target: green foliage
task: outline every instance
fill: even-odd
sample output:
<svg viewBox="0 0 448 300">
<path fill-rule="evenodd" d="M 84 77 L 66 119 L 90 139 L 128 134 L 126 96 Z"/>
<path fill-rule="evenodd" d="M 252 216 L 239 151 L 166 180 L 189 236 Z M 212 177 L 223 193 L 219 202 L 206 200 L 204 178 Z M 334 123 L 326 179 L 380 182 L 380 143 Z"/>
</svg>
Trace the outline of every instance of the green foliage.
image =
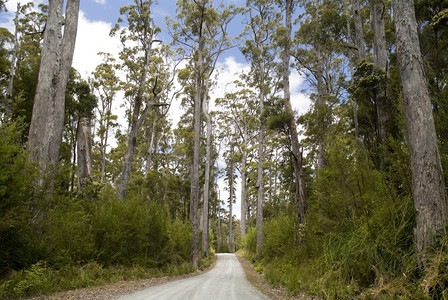
<svg viewBox="0 0 448 300">
<path fill-rule="evenodd" d="M 251 255 L 252 260 L 255 257 L 257 245 L 257 232 L 255 227 L 250 227 L 247 232 L 245 236 L 243 237 L 242 244 L 243 248 L 247 251 L 246 253 L 250 255 Z"/>
<path fill-rule="evenodd" d="M 412 201 L 408 193 L 402 192 L 398 195 L 381 173 L 375 170 L 366 151 L 357 148 L 354 140 L 343 136 L 337 136 L 327 151 L 328 166 L 317 173 L 312 186 L 305 226 L 302 229 L 302 238 L 301 245 L 295 244 L 297 231 L 295 218 L 288 214 L 268 220 L 264 226 L 263 266 L 266 278 L 275 285 L 284 284 L 291 293 L 298 293 L 304 290 L 312 294 L 317 294 L 329 299 L 344 299 L 353 298 L 363 293 L 370 293 L 386 297 L 410 297 L 421 290 L 411 286 L 412 280 L 417 280 L 414 250 L 413 232 L 415 215 Z M 252 231 L 248 232 L 244 244 L 246 251 L 254 256 L 255 250 Z M 443 280 L 443 275 L 437 278 Z"/>
<path fill-rule="evenodd" d="M 34 251 L 32 246 L 33 236 L 29 226 L 32 216 L 30 208 L 33 197 L 33 182 L 36 174 L 35 169 L 28 161 L 27 155 L 20 142 L 24 125 L 17 123 L 6 124 L 4 123 L 0 125 L 0 234 L 0 276 L 10 269 L 20 268 L 26 266 L 33 258 Z"/>
<path fill-rule="evenodd" d="M 293 118 L 293 116 L 292 115 L 285 112 L 281 112 L 270 116 L 270 117 L 267 121 L 267 127 L 272 130 L 277 130 L 282 132 L 286 132 L 288 128 L 288 124 L 290 123 Z"/>
<path fill-rule="evenodd" d="M 156 201 L 157 194 L 153 193 L 151 201 L 140 193 L 131 193 L 126 202 L 117 200 L 115 191 L 111 186 L 92 182 L 87 185 L 86 192 L 73 198 L 65 194 L 66 189 L 56 190 L 51 197 L 43 197 L 34 188 L 36 169 L 27 161 L 27 154 L 21 143 L 24 125 L 18 123 L 0 125 L 0 167 L 2 171 L 0 175 L 0 298 L 8 298 L 48 293 L 71 288 L 75 288 L 130 278 L 140 278 L 165 274 L 182 274 L 193 270 L 189 260 L 191 241 L 191 226 L 176 219 L 172 221 L 168 207 L 163 201 Z M 67 178 L 71 170 L 61 165 L 58 177 Z M 177 186 L 178 182 L 174 178 L 171 187 Z M 177 194 L 175 193 L 169 196 L 174 200 Z"/>
<path fill-rule="evenodd" d="M 95 246 L 98 252 L 98 261 L 103 264 L 108 265 L 120 264 L 125 265 L 131 265 L 136 264 L 154 267 L 160 267 L 169 262 L 175 253 L 171 253 L 174 245 L 169 235 L 170 231 L 170 218 L 167 209 L 154 203 L 145 203 L 142 199 L 137 197 L 128 199 L 127 202 L 119 201 L 114 197 L 114 193 L 104 192 L 92 217 L 92 225 L 94 233 Z"/>
</svg>

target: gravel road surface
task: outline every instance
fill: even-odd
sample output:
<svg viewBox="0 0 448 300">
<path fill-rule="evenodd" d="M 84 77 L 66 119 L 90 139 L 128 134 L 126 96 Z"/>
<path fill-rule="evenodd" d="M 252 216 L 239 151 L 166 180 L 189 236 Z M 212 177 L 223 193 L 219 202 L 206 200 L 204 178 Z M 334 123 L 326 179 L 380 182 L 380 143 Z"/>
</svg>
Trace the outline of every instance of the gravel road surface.
<svg viewBox="0 0 448 300">
<path fill-rule="evenodd" d="M 245 274 L 238 260 L 234 254 L 219 254 L 215 268 L 208 272 L 198 276 L 170 282 L 160 285 L 151 287 L 144 290 L 127 295 L 122 296 L 116 300 L 143 300 L 158 299 L 156 300 L 168 299 L 172 300 L 177 299 L 191 299 L 198 300 L 207 299 L 224 300 L 241 299 L 243 300 L 270 299 L 258 291 L 247 281 Z"/>
</svg>

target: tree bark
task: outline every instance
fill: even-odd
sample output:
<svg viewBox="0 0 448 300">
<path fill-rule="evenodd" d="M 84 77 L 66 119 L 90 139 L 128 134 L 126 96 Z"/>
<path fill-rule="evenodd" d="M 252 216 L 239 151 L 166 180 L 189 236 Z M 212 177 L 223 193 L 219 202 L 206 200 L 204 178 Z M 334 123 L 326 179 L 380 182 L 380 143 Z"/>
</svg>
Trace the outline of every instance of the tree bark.
<svg viewBox="0 0 448 300">
<path fill-rule="evenodd" d="M 290 70 L 289 66 L 290 62 L 290 51 L 292 24 L 291 18 L 292 14 L 293 6 L 292 0 L 286 0 L 285 4 L 286 6 L 285 13 L 286 11 L 286 37 L 282 60 L 283 64 L 283 78 L 284 100 L 284 108 L 286 113 L 292 116 L 288 123 L 290 133 L 291 145 L 295 179 L 295 199 L 297 207 L 298 220 L 299 224 L 304 224 L 305 209 L 305 187 L 303 175 L 302 156 L 298 140 L 297 127 L 294 117 L 290 100 L 290 83 L 289 79 L 290 75 Z"/>
<path fill-rule="evenodd" d="M 246 226 L 247 204 L 247 181 L 246 177 L 247 155 L 247 151 L 246 147 L 247 143 L 247 130 L 246 128 L 242 129 L 244 130 L 243 135 L 244 147 L 242 147 L 241 170 L 241 215 L 240 219 L 241 219 L 240 224 L 241 236 L 244 236 L 246 233 Z"/>
<path fill-rule="evenodd" d="M 380 0 L 369 0 L 369 2 L 371 13 L 371 22 L 374 34 L 373 45 L 374 63 L 387 74 L 388 64 L 387 42 L 386 39 L 384 19 L 385 9 L 385 4 Z M 385 158 L 386 154 L 387 130 L 386 125 L 388 118 L 386 109 L 387 87 L 383 86 L 381 90 L 378 92 L 375 103 L 377 112 L 379 141 L 382 146 L 380 153 L 380 168 L 384 170 Z"/>
<path fill-rule="evenodd" d="M 148 175 L 152 165 L 152 158 L 154 146 L 155 137 L 156 133 L 156 129 L 158 117 L 155 114 L 153 121 L 151 131 L 151 136 L 149 142 L 147 157 L 146 158 L 145 175 Z"/>
<path fill-rule="evenodd" d="M 63 0 L 53 0 L 49 2 L 49 10 L 41 55 L 41 62 L 38 79 L 32 117 L 29 134 L 29 147 L 32 160 L 37 161 L 45 174 L 51 174 L 57 164 L 64 126 L 65 102 L 65 92 L 72 62 L 76 38 L 79 9 L 79 0 L 68 1 L 66 7 L 66 12 L 64 32 L 62 37 L 63 7 Z M 42 186 L 42 178 L 37 184 Z"/>
<path fill-rule="evenodd" d="M 265 97 L 264 90 L 261 86 L 260 91 L 259 105 L 260 121 L 260 125 L 258 139 L 259 144 L 258 147 L 258 156 L 257 179 L 256 185 L 257 191 L 257 209 L 256 218 L 257 240 L 256 256 L 260 258 L 262 254 L 263 242 L 263 214 L 264 192 L 264 184 L 263 180 L 264 170 L 263 164 L 264 158 L 264 123 L 263 114 Z M 264 83 L 264 63 L 262 62 L 259 64 L 261 65 L 260 69 L 262 76 L 261 82 Z"/>
<path fill-rule="evenodd" d="M 203 7 L 199 30 L 198 39 L 197 59 L 196 64 L 195 84 L 194 107 L 194 136 L 193 159 L 191 171 L 191 178 L 190 213 L 190 218 L 192 225 L 192 241 L 191 260 L 194 267 L 197 268 L 199 264 L 199 220 L 198 216 L 199 194 L 199 168 L 200 146 L 201 122 L 201 106 L 203 82 L 202 83 L 203 69 L 203 54 L 205 43 L 203 35 L 204 17 L 205 4 Z"/>
<path fill-rule="evenodd" d="M 93 165 L 92 150 L 91 121 L 88 117 L 81 117 L 78 123 L 77 136 L 77 154 L 78 166 L 77 177 L 78 183 L 77 181 L 78 192 L 82 191 L 85 185 L 86 180 L 90 178 L 92 174 L 92 163 Z"/>
<path fill-rule="evenodd" d="M 431 101 L 424 68 L 424 64 L 420 48 L 413 0 L 392 0 L 395 21 L 396 43 L 402 90 L 404 102 L 411 158 L 412 178 L 412 193 L 417 214 L 417 219 L 415 233 L 417 250 L 421 266 L 425 267 L 425 249 L 434 244 L 439 234 L 446 234 L 445 230 L 448 217 L 448 207 L 440 157 L 432 112 Z"/>
<path fill-rule="evenodd" d="M 365 60 L 366 56 L 366 49 L 363 29 L 363 25 L 361 17 L 361 10 L 360 5 L 358 0 L 352 0 L 352 6 L 354 22 L 355 30 L 356 44 L 358 52 L 358 60 L 360 61 Z"/>
<path fill-rule="evenodd" d="M 229 227 L 229 231 L 228 242 L 229 250 L 230 252 L 234 252 L 233 236 L 233 209 L 234 189 L 234 165 L 233 160 L 230 164 L 228 177 L 229 175 Z"/>
<path fill-rule="evenodd" d="M 7 101 L 5 109 L 6 120 L 12 120 L 12 105 L 13 87 L 17 61 L 17 51 L 19 46 L 18 33 L 18 28 L 19 24 L 18 23 L 21 6 L 20 3 L 17 3 L 17 9 L 16 14 L 14 20 L 15 29 L 14 36 L 14 44 L 12 54 L 9 76 L 8 87 L 6 93 Z"/>
<path fill-rule="evenodd" d="M 208 255 L 209 243 L 209 198 L 210 194 L 209 190 L 210 184 L 211 155 L 211 144 L 212 126 L 211 117 L 209 113 L 209 99 L 206 97 L 204 97 L 203 104 L 203 112 L 206 119 L 206 124 L 207 128 L 206 135 L 206 151 L 205 172 L 203 210 L 202 209 L 203 217 L 202 246 L 202 251 L 204 255 Z M 205 89 L 208 90 L 208 87 Z"/>
</svg>

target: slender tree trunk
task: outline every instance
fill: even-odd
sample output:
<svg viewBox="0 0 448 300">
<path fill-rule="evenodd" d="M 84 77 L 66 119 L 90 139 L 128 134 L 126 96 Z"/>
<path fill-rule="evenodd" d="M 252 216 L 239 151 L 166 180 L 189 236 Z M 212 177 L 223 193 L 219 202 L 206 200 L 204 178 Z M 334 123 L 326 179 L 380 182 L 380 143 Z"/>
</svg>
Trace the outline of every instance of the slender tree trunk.
<svg viewBox="0 0 448 300">
<path fill-rule="evenodd" d="M 244 236 L 246 233 L 246 226 L 247 204 L 247 184 L 246 173 L 247 155 L 247 151 L 246 146 L 242 147 L 241 171 L 241 220 L 240 222 L 241 236 Z M 245 146 L 247 142 L 247 131 L 245 127 L 243 134 L 243 138 Z"/>
<path fill-rule="evenodd" d="M 316 107 L 318 110 L 322 110 L 326 104 L 325 103 L 323 95 L 324 95 L 323 66 L 322 68 L 323 62 L 321 52 L 321 46 L 318 40 L 315 44 L 316 58 L 316 70 L 317 92 Z M 323 169 L 325 165 L 324 148 L 324 142 L 325 130 L 321 130 L 318 135 L 317 148 L 318 151 L 317 156 L 317 170 Z M 323 126 L 325 126 L 323 118 L 320 121 Z M 322 112 L 320 112 L 319 115 L 322 116 Z"/>
<path fill-rule="evenodd" d="M 218 252 L 220 251 L 221 243 L 221 222 L 220 205 L 220 198 L 218 195 L 217 212 L 217 218 L 218 216 L 217 224 L 218 228 L 217 229 L 217 248 L 216 248 Z"/>
<path fill-rule="evenodd" d="M 107 148 L 108 144 L 109 130 L 111 126 L 111 122 L 110 120 L 112 105 L 112 101 L 110 101 L 108 105 L 105 107 L 107 107 L 106 118 L 106 123 L 104 127 L 105 132 L 101 139 L 101 147 L 100 145 L 101 151 L 101 183 L 105 183 L 104 182 L 106 175 L 106 164 Z"/>
<path fill-rule="evenodd" d="M 88 117 L 81 117 L 78 123 L 77 136 L 77 154 L 78 166 L 77 177 L 78 183 L 77 181 L 78 192 L 82 191 L 85 185 L 87 179 L 91 178 L 92 172 L 92 167 L 93 161 L 92 154 L 92 150 L 91 121 Z"/>
<path fill-rule="evenodd" d="M 18 25 L 19 27 L 18 21 L 21 7 L 20 3 L 17 3 L 17 9 L 16 14 L 14 20 L 15 29 L 14 38 L 14 44 L 12 54 L 9 76 L 8 87 L 6 93 L 7 101 L 5 111 L 6 120 L 11 120 L 12 116 L 12 104 L 13 88 L 17 59 L 17 50 L 19 45 L 18 34 Z"/>
<path fill-rule="evenodd" d="M 156 133 L 156 127 L 158 119 L 158 118 L 155 114 L 153 121 L 151 131 L 151 135 L 149 143 L 147 156 L 146 159 L 145 174 L 146 176 L 149 172 L 151 168 L 152 164 L 152 158 L 154 146 L 155 137 Z"/>
<path fill-rule="evenodd" d="M 371 22 L 374 34 L 373 47 L 374 61 L 377 66 L 387 74 L 388 58 L 384 19 L 385 9 L 385 5 L 382 0 L 369 0 L 369 3 L 371 11 Z M 386 109 L 387 88 L 385 85 L 378 93 L 376 99 L 376 103 L 375 103 L 377 112 L 379 141 L 382 146 L 380 157 L 380 165 L 381 169 L 384 169 L 385 158 L 386 154 L 385 150 L 387 139 L 387 131 L 386 124 L 388 117 Z"/>
<path fill-rule="evenodd" d="M 63 0 L 53 0 L 49 2 L 49 12 L 45 31 L 41 55 L 41 61 L 30 129 L 29 134 L 29 148 L 32 160 L 37 161 L 45 174 L 51 174 L 58 162 L 60 145 L 61 145 L 64 126 L 65 102 L 65 92 L 73 57 L 77 29 L 79 9 L 79 0 L 67 1 L 64 33 L 62 37 L 63 7 Z M 37 184 L 43 185 L 42 178 Z"/>
<path fill-rule="evenodd" d="M 194 98 L 194 136 L 193 159 L 191 173 L 190 217 L 192 225 L 192 243 L 191 260 L 194 267 L 197 268 L 199 263 L 199 219 L 198 215 L 199 195 L 199 168 L 200 146 L 201 122 L 201 105 L 203 84 L 202 80 L 203 70 L 203 54 L 204 46 L 203 27 L 203 16 L 202 16 L 199 33 L 197 54 L 195 88 L 196 90 Z"/>
<path fill-rule="evenodd" d="M 259 108 L 260 118 L 260 125 L 258 139 L 259 144 L 258 147 L 258 157 L 257 180 L 256 184 L 257 192 L 257 211 L 256 218 L 257 240 L 256 256 L 260 258 L 262 254 L 263 242 L 263 215 L 264 193 L 264 184 L 263 180 L 264 170 L 263 164 L 264 158 L 264 121 L 263 117 L 264 105 L 265 97 L 263 88 L 260 88 Z M 264 83 L 264 74 L 265 70 L 263 61 L 259 64 L 261 65 L 260 70 L 262 75 L 261 78 L 261 82 Z"/>
<path fill-rule="evenodd" d="M 209 194 L 210 180 L 211 158 L 211 146 L 212 126 L 211 117 L 209 113 L 209 101 L 208 97 L 204 97 L 203 104 L 203 109 L 204 115 L 206 119 L 207 128 L 206 137 L 206 150 L 205 173 L 203 210 L 203 221 L 202 244 L 202 251 L 204 255 L 208 255 L 209 243 L 209 200 L 210 192 Z M 208 90 L 208 85 L 206 89 Z"/>
<path fill-rule="evenodd" d="M 235 196 L 234 195 L 234 180 L 235 182 L 234 173 L 234 165 L 233 160 L 230 164 L 229 175 L 229 192 L 230 190 L 229 197 L 229 233 L 228 240 L 229 240 L 228 244 L 230 252 L 234 252 L 233 235 L 233 200 Z"/>
<path fill-rule="evenodd" d="M 380 0 L 369 0 L 369 3 L 371 11 L 371 21 L 374 35 L 373 50 L 375 64 L 377 64 L 383 71 L 387 72 L 388 61 L 387 44 L 385 30 L 385 26 L 384 15 L 386 14 L 384 1 Z"/>
<path fill-rule="evenodd" d="M 316 103 L 316 109 L 320 110 L 325 107 L 325 103 L 324 96 L 325 92 L 324 83 L 324 71 L 323 67 L 324 61 L 322 58 L 321 46 L 320 42 L 317 38 L 314 42 L 314 48 L 316 56 L 316 62 L 315 66 L 316 70 L 317 96 Z M 324 155 L 325 151 L 324 144 L 325 130 L 321 130 L 318 135 L 317 142 L 317 169 L 322 169 L 326 164 Z M 316 12 L 316 18 L 320 24 L 320 14 L 321 12 L 319 0 L 315 0 Z M 322 125 L 325 125 L 323 119 L 320 121 Z M 319 113 L 320 117 L 323 113 Z"/>
<path fill-rule="evenodd" d="M 298 220 L 299 224 L 303 224 L 305 212 L 305 187 L 303 174 L 302 157 L 298 140 L 297 127 L 294 117 L 290 100 L 290 83 L 289 79 L 290 75 L 290 70 L 289 66 L 290 62 L 290 50 L 292 25 L 291 16 L 292 16 L 293 4 L 292 0 L 286 0 L 286 31 L 285 48 L 283 54 L 283 77 L 284 99 L 284 107 L 286 113 L 292 116 L 289 121 L 288 125 L 290 133 L 291 145 L 295 179 L 295 199 L 297 207 Z"/>
<path fill-rule="evenodd" d="M 358 60 L 360 61 L 365 60 L 366 56 L 366 48 L 363 29 L 363 25 L 361 17 L 361 8 L 359 2 L 359 0 L 352 0 L 352 6 L 354 22 L 355 32 L 356 41 L 356 45 L 358 52 Z"/>
<path fill-rule="evenodd" d="M 71 132 L 71 136 L 72 154 L 72 161 L 71 172 L 71 176 L 70 189 L 69 187 L 70 193 L 70 198 L 72 198 L 73 197 L 75 181 L 76 168 L 77 164 L 77 135 L 76 137 L 77 132 L 75 133 Z"/>
<path fill-rule="evenodd" d="M 128 136 L 127 150 L 118 188 L 118 194 L 119 198 L 124 199 L 127 191 L 127 187 L 130 177 L 135 148 L 137 140 L 137 135 L 140 128 L 149 111 L 149 108 L 153 105 L 147 104 L 143 112 L 140 115 L 140 109 L 143 103 L 143 98 L 147 80 L 148 72 L 152 50 L 153 36 L 151 37 L 145 46 L 145 58 L 142 73 L 134 103 L 133 114 L 131 119 L 129 137 Z"/>
<path fill-rule="evenodd" d="M 420 49 L 414 5 L 414 1 L 410 0 L 392 0 L 395 21 L 396 41 L 397 52 L 406 117 L 411 157 L 412 179 L 412 191 L 417 217 L 417 222 L 415 232 L 417 249 L 421 265 L 425 267 L 425 250 L 435 243 L 438 234 L 444 235 L 448 220 L 448 207 L 446 193 L 435 128 L 432 112 L 431 101 L 424 68 L 424 63 Z"/>
<path fill-rule="evenodd" d="M 354 40 L 357 47 L 358 57 L 355 59 L 349 52 L 348 59 L 349 57 L 350 77 L 350 83 L 352 86 L 353 82 L 354 66 L 356 65 L 356 61 L 360 59 L 360 56 L 365 56 L 365 53 L 363 45 L 364 43 L 363 32 L 359 29 L 362 29 L 362 22 L 360 16 L 358 16 L 360 20 L 356 20 L 360 23 L 357 26 L 360 31 L 360 42 Z M 356 142 L 358 146 L 360 145 L 359 138 L 359 130 L 358 109 L 358 105 L 356 101 L 352 100 L 353 104 L 353 114 L 355 130 L 355 136 Z M 350 23 L 350 19 L 347 19 L 347 25 L 346 23 L 348 41 L 351 42 L 352 40 L 352 33 Z M 355 18 L 355 7 L 356 7 L 359 15 L 359 4 L 358 0 L 352 0 L 352 5 L 353 15 Z M 349 15 L 348 10 L 348 6 L 346 7 L 347 15 Z"/>
</svg>

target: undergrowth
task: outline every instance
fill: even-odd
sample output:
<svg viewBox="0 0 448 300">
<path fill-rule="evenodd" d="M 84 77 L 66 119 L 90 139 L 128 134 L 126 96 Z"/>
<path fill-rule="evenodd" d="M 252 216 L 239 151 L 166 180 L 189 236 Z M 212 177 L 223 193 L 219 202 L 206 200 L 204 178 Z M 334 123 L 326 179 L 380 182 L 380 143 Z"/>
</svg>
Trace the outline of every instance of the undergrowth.
<svg viewBox="0 0 448 300">
<path fill-rule="evenodd" d="M 44 262 L 40 261 L 27 269 L 12 273 L 7 280 L 2 281 L 0 287 L 0 299 L 12 299 L 22 297 L 37 295 L 45 295 L 62 291 L 95 286 L 120 281 L 153 278 L 191 273 L 195 270 L 191 264 L 186 262 L 179 265 L 168 265 L 163 268 L 147 268 L 140 266 L 116 266 L 104 267 L 95 262 L 90 263 L 80 266 L 66 266 L 60 269 L 55 269 Z"/>
<path fill-rule="evenodd" d="M 414 243 L 415 214 L 410 192 L 394 184 L 405 179 L 387 177 L 373 167 L 367 155 L 361 151 L 350 153 L 354 148 L 350 141 L 334 139 L 334 143 L 339 144 L 328 150 L 328 166 L 316 174 L 311 186 L 305 225 L 301 229 L 299 242 L 298 237 L 294 206 L 290 206 L 290 213 L 276 215 L 263 223 L 264 241 L 261 260 L 255 261 L 256 243 L 256 229 L 250 229 L 242 242 L 246 257 L 254 262 L 256 267 L 273 286 L 285 286 L 291 294 L 307 293 L 326 299 L 448 299 L 448 238 L 442 237 L 439 244 L 429 251 L 427 265 L 423 273 L 418 266 Z M 401 165 L 396 161 L 391 167 L 406 168 L 406 160 L 402 158 Z M 346 154 L 339 149 L 346 149 Z M 405 173 L 395 172 L 400 176 Z"/>
</svg>

